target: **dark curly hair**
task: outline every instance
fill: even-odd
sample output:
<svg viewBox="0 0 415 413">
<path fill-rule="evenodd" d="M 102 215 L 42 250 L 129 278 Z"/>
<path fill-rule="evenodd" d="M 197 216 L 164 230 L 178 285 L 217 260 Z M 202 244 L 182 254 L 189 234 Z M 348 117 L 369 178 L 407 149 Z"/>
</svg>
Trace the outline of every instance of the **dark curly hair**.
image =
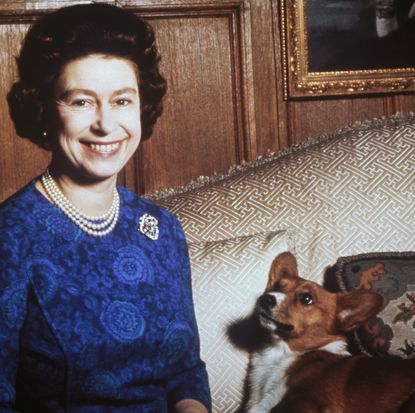
<svg viewBox="0 0 415 413">
<path fill-rule="evenodd" d="M 8 95 L 10 113 L 18 135 L 25 138 L 46 149 L 50 149 L 49 141 L 43 134 L 47 125 L 47 109 L 51 102 L 51 95 L 54 85 L 66 63 L 80 57 L 96 53 L 125 58 L 135 63 L 138 68 L 139 90 L 141 106 L 142 139 L 148 139 L 152 134 L 155 123 L 162 111 L 162 99 L 166 92 L 166 82 L 159 72 L 160 57 L 155 42 L 154 32 L 150 25 L 139 18 L 128 10 L 102 3 L 64 7 L 41 18 L 32 26 L 26 36 L 17 60 L 19 79 L 12 87 Z"/>
</svg>

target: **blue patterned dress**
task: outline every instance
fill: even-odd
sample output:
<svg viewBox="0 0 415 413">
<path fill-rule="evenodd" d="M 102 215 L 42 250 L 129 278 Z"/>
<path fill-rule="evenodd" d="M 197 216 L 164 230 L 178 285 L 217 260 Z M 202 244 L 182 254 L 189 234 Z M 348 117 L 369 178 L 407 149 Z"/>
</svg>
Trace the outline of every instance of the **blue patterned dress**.
<svg viewBox="0 0 415 413">
<path fill-rule="evenodd" d="M 186 398 L 198 399 L 209 408 L 210 402 L 207 374 L 199 355 L 199 341 L 193 307 L 189 266 L 186 243 L 180 224 L 170 213 L 120 187 L 121 206 L 119 220 L 114 230 L 105 237 L 92 237 L 81 231 L 39 192 L 33 182 L 3 203 L 0 208 L 0 412 L 56 412 L 166 413 L 176 401 Z M 138 231 L 139 218 L 146 213 L 158 219 L 159 240 L 152 240 Z"/>
</svg>

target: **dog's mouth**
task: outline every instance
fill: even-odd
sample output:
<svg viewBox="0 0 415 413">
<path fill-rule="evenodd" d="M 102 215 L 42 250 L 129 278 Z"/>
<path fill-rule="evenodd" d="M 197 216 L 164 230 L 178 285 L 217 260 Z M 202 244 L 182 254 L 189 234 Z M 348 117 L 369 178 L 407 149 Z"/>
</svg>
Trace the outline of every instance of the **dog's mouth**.
<svg viewBox="0 0 415 413">
<path fill-rule="evenodd" d="M 271 330 L 275 333 L 280 334 L 291 332 L 294 328 L 293 325 L 280 322 L 271 317 L 266 311 L 262 310 L 260 310 L 259 315 L 260 321 L 263 327 L 267 329 Z"/>
</svg>

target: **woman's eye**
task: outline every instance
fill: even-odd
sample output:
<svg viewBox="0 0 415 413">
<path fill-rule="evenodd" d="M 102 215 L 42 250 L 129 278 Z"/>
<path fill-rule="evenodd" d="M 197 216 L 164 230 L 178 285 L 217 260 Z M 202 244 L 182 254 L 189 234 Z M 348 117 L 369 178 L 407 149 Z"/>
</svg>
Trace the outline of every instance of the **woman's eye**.
<svg viewBox="0 0 415 413">
<path fill-rule="evenodd" d="M 77 99 L 73 101 L 72 101 L 71 105 L 73 106 L 80 107 L 84 107 L 88 105 L 88 101 L 85 99 Z"/>
<path fill-rule="evenodd" d="M 301 304 L 306 305 L 310 305 L 314 304 L 314 300 L 312 295 L 309 293 L 301 293 L 299 297 Z"/>
<path fill-rule="evenodd" d="M 131 103 L 131 100 L 126 98 L 120 98 L 116 100 L 116 104 L 119 106 L 126 106 Z"/>
</svg>

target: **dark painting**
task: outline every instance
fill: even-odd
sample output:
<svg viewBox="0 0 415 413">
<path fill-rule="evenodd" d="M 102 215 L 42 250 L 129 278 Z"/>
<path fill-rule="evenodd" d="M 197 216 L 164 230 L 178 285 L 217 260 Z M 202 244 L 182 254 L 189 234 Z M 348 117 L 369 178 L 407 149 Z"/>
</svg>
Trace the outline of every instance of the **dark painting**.
<svg viewBox="0 0 415 413">
<path fill-rule="evenodd" d="M 307 0 L 305 8 L 307 19 L 308 45 L 308 72 L 321 72 L 415 68 L 415 0 Z"/>
</svg>

